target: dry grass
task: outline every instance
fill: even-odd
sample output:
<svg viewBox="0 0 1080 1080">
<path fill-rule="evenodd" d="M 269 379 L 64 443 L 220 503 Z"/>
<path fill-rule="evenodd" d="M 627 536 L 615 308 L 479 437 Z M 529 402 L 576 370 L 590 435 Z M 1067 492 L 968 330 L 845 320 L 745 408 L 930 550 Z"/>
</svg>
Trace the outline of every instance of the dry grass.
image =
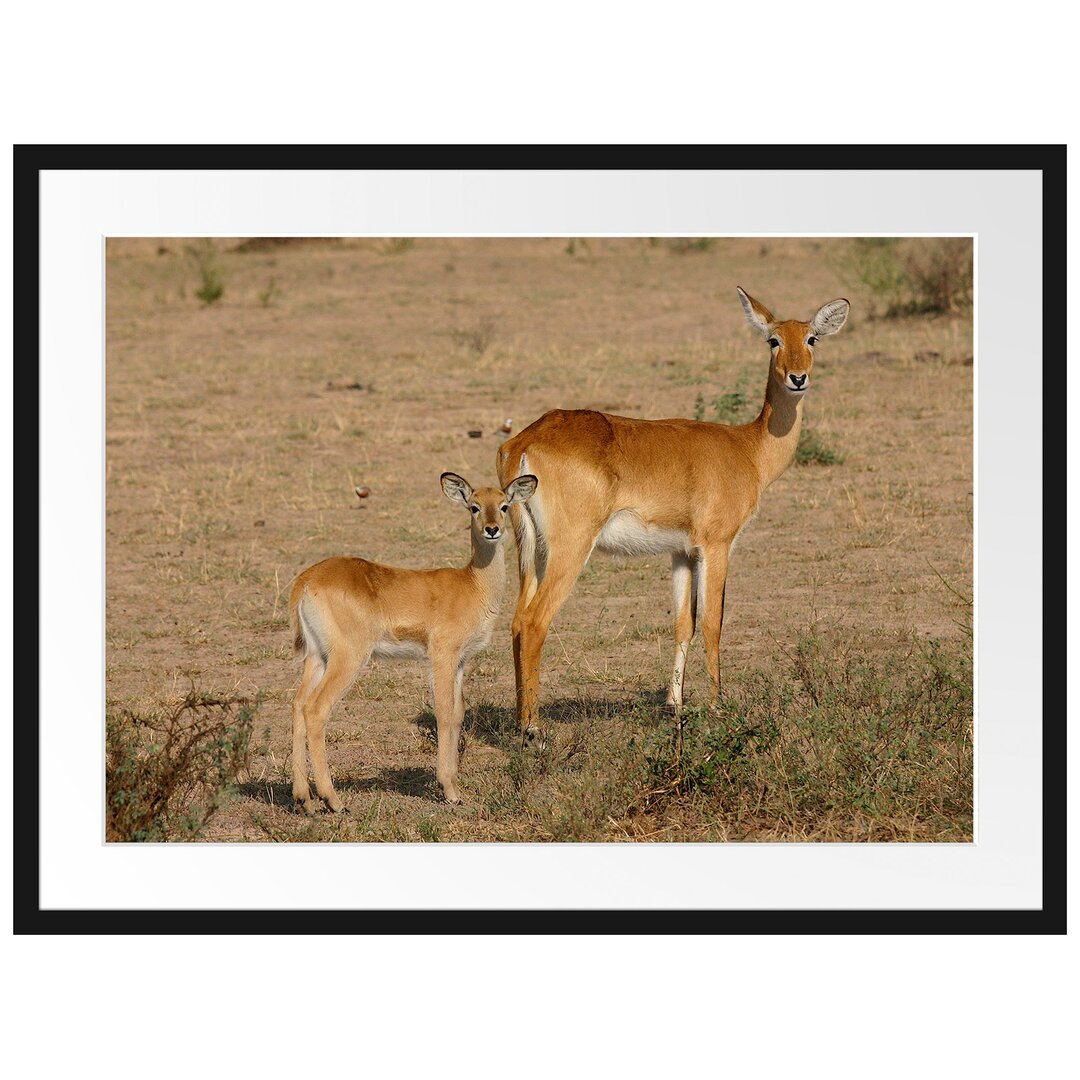
<svg viewBox="0 0 1080 1080">
<path fill-rule="evenodd" d="M 299 674 L 290 656 L 284 606 L 291 577 L 316 559 L 344 552 L 410 567 L 466 562 L 468 538 L 437 487 L 443 469 L 490 483 L 504 416 L 519 429 L 549 407 L 593 407 L 639 416 L 693 415 L 695 405 L 734 391 L 748 370 L 747 397 L 761 394 L 768 357 L 746 327 L 733 288 L 739 282 L 785 316 L 807 317 L 823 300 L 846 294 L 854 303 L 851 324 L 819 348 L 806 424 L 840 462 L 793 467 L 772 486 L 733 556 L 721 661 L 730 702 L 762 694 L 762 679 L 784 680 L 793 705 L 776 743 L 752 751 L 761 770 L 790 762 L 807 686 L 789 664 L 812 627 L 826 627 L 834 661 L 869 642 L 895 689 L 927 679 L 922 653 L 931 637 L 960 684 L 968 679 L 972 545 L 972 329 L 969 316 L 868 319 L 871 296 L 840 275 L 826 240 L 718 240 L 675 257 L 667 244 L 590 238 L 583 258 L 567 257 L 567 239 L 309 242 L 294 244 L 217 243 L 224 294 L 209 307 L 195 297 L 200 279 L 179 241 L 111 241 L 108 250 L 107 451 L 107 695 L 110 709 L 152 709 L 175 699 L 190 679 L 252 697 L 262 690 L 270 746 L 202 832 L 212 839 L 970 839 L 970 803 L 962 780 L 970 760 L 970 704 L 960 695 L 915 756 L 930 786 L 902 801 L 825 808 L 807 796 L 782 813 L 771 782 L 760 813 L 745 809 L 756 788 L 694 783 L 642 802 L 656 776 L 647 760 L 671 730 L 671 718 L 654 701 L 671 668 L 667 560 L 591 561 L 557 621 L 545 652 L 544 701 L 558 734 L 546 756 L 524 759 L 514 748 L 508 597 L 491 647 L 477 659 L 466 685 L 470 727 L 462 774 L 466 805 L 454 810 L 438 802 L 426 680 L 418 665 L 376 664 L 334 711 L 329 758 L 351 815 L 303 820 L 289 806 L 289 702 Z M 688 668 L 689 703 L 700 704 L 707 678 L 697 643 Z M 841 792 L 842 758 L 834 754 L 822 776 Z M 482 348 L 453 335 L 489 328 Z M 708 741 L 711 719 L 692 711 L 695 729 Z M 352 492 L 357 483 L 372 489 L 361 503 Z"/>
</svg>

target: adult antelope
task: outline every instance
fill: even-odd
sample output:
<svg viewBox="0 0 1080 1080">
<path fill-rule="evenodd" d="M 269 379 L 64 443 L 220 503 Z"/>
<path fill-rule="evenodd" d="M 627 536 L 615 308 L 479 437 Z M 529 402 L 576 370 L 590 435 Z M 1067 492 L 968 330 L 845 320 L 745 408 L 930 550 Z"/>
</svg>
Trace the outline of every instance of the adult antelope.
<svg viewBox="0 0 1080 1080">
<path fill-rule="evenodd" d="M 736 288 L 749 324 L 765 338 L 772 352 L 764 404 L 756 421 L 733 426 L 683 419 L 639 420 L 588 410 L 550 410 L 499 449 L 497 467 L 501 484 L 525 472 L 540 478 L 539 492 L 526 507 L 516 506 L 510 511 L 518 542 L 520 589 L 512 627 L 518 714 L 525 742 L 540 732 L 538 703 L 540 658 L 547 632 L 594 548 L 618 555 L 672 554 L 675 652 L 668 702 L 681 712 L 687 651 L 700 615 L 713 702 L 720 694 L 719 649 L 731 545 L 757 509 L 762 492 L 790 465 L 796 450 L 817 339 L 842 329 L 850 308 L 846 298 L 824 304 L 809 322 L 778 320 L 740 287 Z"/>
<path fill-rule="evenodd" d="M 508 509 L 529 499 L 538 486 L 535 476 L 520 475 L 501 490 L 494 488 L 473 489 L 461 476 L 447 472 L 440 477 L 444 495 L 470 510 L 472 557 L 467 567 L 419 570 L 388 567 L 358 558 L 334 557 L 310 566 L 297 577 L 290 592 L 290 616 L 295 651 L 304 655 L 303 675 L 293 704 L 293 798 L 308 812 L 312 811 L 305 747 L 310 751 L 317 793 L 329 809 L 340 812 L 344 805 L 335 791 L 326 761 L 325 728 L 330 711 L 371 657 L 430 660 L 438 737 L 437 778 L 449 803 L 460 801 L 457 785 L 459 739 L 464 716 L 462 686 L 465 662 L 488 644 L 505 587 L 505 563 L 500 549 Z"/>
</svg>

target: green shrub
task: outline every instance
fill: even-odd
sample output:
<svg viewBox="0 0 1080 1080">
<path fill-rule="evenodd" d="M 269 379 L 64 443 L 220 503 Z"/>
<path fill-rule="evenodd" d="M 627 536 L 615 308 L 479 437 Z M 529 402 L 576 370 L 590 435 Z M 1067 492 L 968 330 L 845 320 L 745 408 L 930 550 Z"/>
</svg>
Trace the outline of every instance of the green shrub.
<svg viewBox="0 0 1080 1080">
<path fill-rule="evenodd" d="M 760 402 L 752 399 L 750 390 L 754 377 L 754 369 L 744 368 L 737 377 L 735 388 L 714 398 L 710 404 L 712 413 L 708 418 L 710 422 L 733 425 L 746 423 L 754 419 L 760 408 Z M 705 420 L 705 404 L 704 399 L 700 394 L 695 404 L 695 419 Z"/>
<path fill-rule="evenodd" d="M 888 318 L 921 314 L 953 314 L 970 310 L 973 297 L 973 244 L 969 238 L 910 238 L 864 237 L 851 239 L 834 260 L 834 268 L 840 276 L 860 286 L 870 294 L 870 313 Z"/>
<path fill-rule="evenodd" d="M 415 237 L 389 237 L 376 240 L 375 249 L 379 254 L 395 256 L 403 255 L 415 247 Z"/>
<path fill-rule="evenodd" d="M 817 434 L 804 426 L 801 430 L 794 460 L 796 464 L 804 465 L 809 464 L 831 465 L 842 463 L 844 459 L 842 455 L 826 446 Z"/>
<path fill-rule="evenodd" d="M 200 287 L 195 291 L 195 295 L 206 307 L 216 303 L 224 295 L 224 279 L 215 242 L 211 239 L 207 238 L 186 247 L 186 253 L 194 265 L 200 279 Z"/>
<path fill-rule="evenodd" d="M 725 815 L 737 819 L 751 813 L 806 829 L 833 818 L 861 819 L 902 830 L 904 822 L 944 820 L 969 825 L 973 798 L 972 736 L 973 702 L 970 644 L 908 638 L 899 657 L 894 648 L 876 655 L 832 635 L 821 637 L 809 633 L 802 636 L 782 666 L 754 674 L 724 692 L 718 709 L 687 708 L 680 727 L 654 733 L 646 743 L 642 773 L 642 805 L 649 810 L 696 793 Z"/>
<path fill-rule="evenodd" d="M 687 254 L 708 252 L 714 248 L 716 243 L 716 237 L 675 237 L 668 241 L 668 249 L 671 253 L 683 255 Z"/>
<path fill-rule="evenodd" d="M 252 727 L 258 703 L 242 697 L 215 698 L 192 689 L 176 708 L 146 716 L 126 711 L 106 715 L 106 839 L 112 841 L 156 841 L 197 838 L 250 759 Z"/>
<path fill-rule="evenodd" d="M 479 355 L 483 355 L 494 341 L 497 335 L 497 324 L 494 318 L 485 317 L 472 327 L 457 328 L 450 331 L 450 336 L 456 345 L 469 348 Z"/>
<path fill-rule="evenodd" d="M 968 238 L 941 238 L 934 241 L 919 241 L 911 243 L 903 255 L 904 273 L 913 297 L 912 305 L 916 313 L 925 312 L 950 314 L 970 310 L 973 302 L 973 243 Z"/>
<path fill-rule="evenodd" d="M 744 369 L 740 374 L 733 390 L 719 395 L 712 400 L 710 422 L 732 425 L 747 424 L 757 416 L 760 406 L 757 399 L 751 396 L 753 373 L 752 369 Z M 818 435 L 804 425 L 801 430 L 794 460 L 796 464 L 811 464 L 830 465 L 843 463 L 843 456 L 826 446 Z M 704 396 L 699 393 L 695 400 L 693 417 L 698 421 L 706 420 L 706 404 Z"/>
<path fill-rule="evenodd" d="M 270 306 L 282 295 L 282 291 L 278 286 L 275 278 L 271 277 L 266 288 L 259 291 L 257 295 L 261 306 L 265 308 Z"/>
</svg>

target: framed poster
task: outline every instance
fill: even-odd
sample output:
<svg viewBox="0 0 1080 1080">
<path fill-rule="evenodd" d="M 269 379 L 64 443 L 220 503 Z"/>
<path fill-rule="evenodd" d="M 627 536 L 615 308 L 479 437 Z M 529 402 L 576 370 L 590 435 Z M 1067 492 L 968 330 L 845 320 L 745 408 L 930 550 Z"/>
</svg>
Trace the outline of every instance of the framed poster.
<svg viewBox="0 0 1080 1080">
<path fill-rule="evenodd" d="M 821 169 L 730 169 L 736 147 L 681 148 L 677 167 L 651 171 L 641 148 L 517 148 L 514 169 L 483 148 L 19 147 L 15 156 L 19 258 L 40 271 L 19 278 L 19 349 L 40 354 L 40 732 L 17 730 L 21 805 L 39 808 L 38 836 L 18 837 L 18 930 L 150 930 L 165 909 L 175 930 L 274 930 L 294 909 L 319 908 L 321 930 L 342 930 L 362 910 L 372 931 L 406 925 L 410 911 L 453 911 L 460 930 L 529 928 L 573 932 L 731 928 L 769 932 L 1052 932 L 1064 928 L 1061 751 L 1042 724 L 1042 452 L 1016 454 L 1016 419 L 1041 410 L 1041 368 L 1034 358 L 1018 380 L 1015 357 L 1034 353 L 1060 280 L 1043 224 L 1065 208 L 1063 147 L 832 147 Z M 597 516 L 586 553 L 545 623 L 537 731 L 526 740 L 510 632 L 518 601 L 517 560 L 509 550 L 500 608 L 468 656 L 462 702 L 429 694 L 422 665 L 386 662 L 416 646 L 393 620 L 372 630 L 374 662 L 327 716 L 293 726 L 301 654 L 327 669 L 370 624 L 310 603 L 308 635 L 289 584 L 304 567 L 343 554 L 411 572 L 475 564 L 485 542 L 473 505 L 511 549 L 510 476 L 495 476 L 504 445 L 537 462 L 540 549 L 555 567 L 578 520 Z M 462 621 L 468 590 L 444 577 L 422 609 L 428 629 Z M 608 505 L 590 476 L 562 466 L 573 457 L 621 479 Z M 715 578 L 717 506 L 730 513 L 727 577 Z M 412 578 L 373 592 L 380 612 L 408 607 Z M 627 418 L 615 453 L 580 418 Z M 545 441 L 529 425 L 554 408 L 578 417 Z M 297 813 L 297 751 L 310 750 L 315 781 Z M 791 414 L 775 447 L 749 453 L 749 432 L 775 436 L 784 405 Z M 701 621 L 684 659 L 679 611 Z M 762 483 L 749 493 L 729 479 L 744 462 Z M 507 496 L 489 507 L 473 497 L 488 487 Z M 442 721 L 462 708 L 464 739 Z M 352 627 L 335 646 L 327 625 Z"/>
</svg>

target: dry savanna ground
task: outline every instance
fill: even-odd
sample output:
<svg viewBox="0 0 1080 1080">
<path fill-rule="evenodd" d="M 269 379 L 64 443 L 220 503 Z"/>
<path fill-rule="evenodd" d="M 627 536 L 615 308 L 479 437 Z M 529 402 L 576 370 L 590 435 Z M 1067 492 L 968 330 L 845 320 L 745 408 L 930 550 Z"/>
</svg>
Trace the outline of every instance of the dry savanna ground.
<svg viewBox="0 0 1080 1080">
<path fill-rule="evenodd" d="M 639 239 L 354 239 L 291 241 L 113 239 L 107 246 L 107 718 L 111 731 L 133 733 L 137 754 L 111 776 L 108 798 L 138 802 L 138 761 L 163 750 L 153 725 L 190 694 L 253 700 L 251 746 L 229 727 L 203 758 L 220 768 L 223 744 L 239 770 L 207 818 L 207 790 L 197 786 L 158 812 L 141 837 L 237 840 L 971 840 L 972 315 L 884 312 L 844 239 L 718 239 L 701 243 Z M 289 639 L 286 605 L 290 580 L 308 564 L 338 553 L 414 568 L 467 562 L 467 516 L 441 495 L 439 473 L 453 469 L 479 486 L 491 483 L 504 418 L 518 431 L 549 408 L 593 408 L 633 416 L 750 419 L 763 397 L 769 350 L 745 323 L 734 287 L 739 283 L 782 317 L 806 318 L 837 295 L 853 301 L 848 326 L 819 345 L 805 423 L 818 445 L 771 486 L 732 558 L 721 652 L 725 699 L 719 712 L 704 709 L 707 679 L 699 637 L 690 650 L 685 742 L 675 753 L 672 717 L 662 703 L 672 657 L 669 559 L 591 559 L 555 624 L 545 649 L 541 704 L 553 735 L 545 751 L 522 752 L 514 726 L 509 626 L 517 571 L 512 539 L 507 541 L 508 589 L 494 637 L 467 675 L 461 806 L 440 800 L 427 676 L 420 663 L 375 662 L 333 711 L 328 732 L 330 767 L 350 814 L 303 816 L 291 806 L 291 703 L 301 672 Z"/>
</svg>

